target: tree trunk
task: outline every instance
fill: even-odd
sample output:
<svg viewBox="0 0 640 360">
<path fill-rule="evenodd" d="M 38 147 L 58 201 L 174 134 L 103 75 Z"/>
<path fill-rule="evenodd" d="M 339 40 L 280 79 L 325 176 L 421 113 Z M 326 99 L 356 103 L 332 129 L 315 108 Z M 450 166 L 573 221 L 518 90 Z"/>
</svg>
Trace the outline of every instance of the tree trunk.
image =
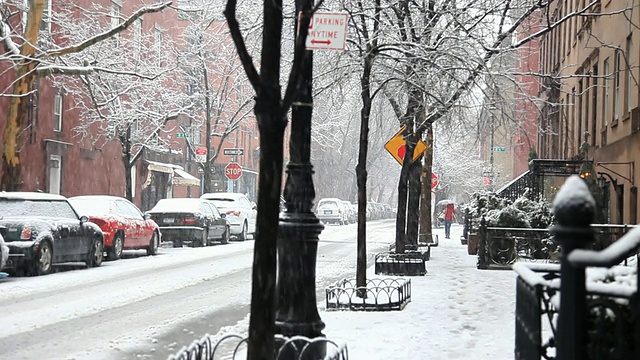
<svg viewBox="0 0 640 360">
<path fill-rule="evenodd" d="M 42 19 L 45 0 L 30 0 L 27 15 L 27 25 L 24 33 L 25 41 L 20 51 L 23 59 L 17 63 L 16 80 L 14 85 L 6 124 L 4 132 L 2 175 L 0 179 L 0 189 L 7 191 L 18 191 L 22 183 L 20 178 L 21 164 L 19 152 L 19 136 L 27 115 L 28 95 L 37 76 L 35 69 L 38 64 L 38 60 L 29 60 L 34 59 L 35 51 L 33 44 L 37 44 L 40 25 Z"/>
<path fill-rule="evenodd" d="M 420 209 L 420 238 L 419 236 L 420 242 L 433 243 L 431 216 L 431 204 L 432 200 L 431 185 L 431 180 L 433 156 L 433 133 L 432 126 L 429 126 L 427 130 L 427 149 L 423 158 L 421 182 L 422 187 Z"/>
<path fill-rule="evenodd" d="M 124 169 L 125 181 L 125 196 L 129 201 L 133 202 L 133 192 L 132 185 L 131 170 L 133 165 L 131 159 L 132 159 L 131 138 L 131 126 L 127 126 L 127 128 L 124 136 L 120 136 L 120 140 L 122 147 L 122 157 Z"/>
<path fill-rule="evenodd" d="M 361 94 L 362 102 L 358 162 L 356 166 L 356 175 L 358 191 L 358 215 L 357 238 L 357 259 L 356 282 L 356 287 L 366 287 L 366 270 L 367 266 L 366 245 L 366 236 L 367 192 L 366 184 L 367 180 L 367 161 L 368 145 L 369 123 L 372 102 L 370 89 L 371 83 L 370 77 L 373 64 L 373 55 L 369 52 L 365 58 L 363 73 L 361 79 Z M 366 296 L 366 293 L 361 293 L 362 297 Z"/>
<path fill-rule="evenodd" d="M 409 172 L 408 187 L 407 221 L 407 228 L 406 243 L 410 245 L 417 245 L 418 241 L 419 212 L 420 204 L 421 188 L 420 183 L 421 161 L 421 157 L 410 164 Z"/>
<path fill-rule="evenodd" d="M 396 253 L 404 253 L 407 242 L 407 223 L 408 199 L 409 191 L 408 187 L 411 165 L 413 158 L 413 154 L 415 147 L 415 136 L 412 131 L 413 127 L 413 121 L 408 121 L 407 128 L 405 135 L 405 149 L 406 149 L 398 185 L 398 208 L 396 220 Z"/>
</svg>

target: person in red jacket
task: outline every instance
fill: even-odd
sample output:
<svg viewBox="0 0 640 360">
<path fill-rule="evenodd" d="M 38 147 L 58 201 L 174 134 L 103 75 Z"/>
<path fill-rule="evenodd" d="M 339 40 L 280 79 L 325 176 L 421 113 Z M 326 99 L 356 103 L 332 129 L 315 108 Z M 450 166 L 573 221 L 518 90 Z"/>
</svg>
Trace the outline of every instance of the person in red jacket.
<svg viewBox="0 0 640 360">
<path fill-rule="evenodd" d="M 445 239 L 450 239 L 450 231 L 452 222 L 455 215 L 455 212 L 454 203 L 449 203 L 444 210 L 444 219 L 445 235 Z"/>
</svg>

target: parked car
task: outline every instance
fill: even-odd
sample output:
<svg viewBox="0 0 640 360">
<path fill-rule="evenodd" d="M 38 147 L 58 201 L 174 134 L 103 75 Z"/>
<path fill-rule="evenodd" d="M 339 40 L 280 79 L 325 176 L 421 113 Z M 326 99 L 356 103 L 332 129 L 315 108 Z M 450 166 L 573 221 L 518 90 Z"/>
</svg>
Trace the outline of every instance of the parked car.
<svg viewBox="0 0 640 360">
<path fill-rule="evenodd" d="M 145 249 L 148 255 L 156 255 L 161 238 L 159 227 L 148 215 L 144 215 L 134 204 L 124 198 L 113 196 L 97 195 L 69 197 L 69 201 L 79 215 L 87 215 L 90 221 L 98 225 L 104 234 L 104 246 L 109 260 L 117 260 L 122 256 L 123 250 L 130 250 Z"/>
<path fill-rule="evenodd" d="M 160 231 L 164 240 L 172 241 L 174 247 L 182 247 L 184 243 L 189 243 L 193 247 L 197 247 L 208 246 L 212 240 L 218 240 L 225 244 L 229 243 L 230 229 L 230 225 L 226 218 L 225 214 L 220 212 L 214 204 L 207 200 L 196 198 L 171 198 L 160 200 L 152 209 L 147 212 L 150 216 L 160 227 Z"/>
<path fill-rule="evenodd" d="M 219 193 L 208 193 L 201 196 L 201 198 L 212 201 L 221 212 L 225 213 L 231 227 L 231 235 L 237 236 L 238 240 L 243 241 L 247 239 L 249 234 L 255 234 L 256 228 L 257 207 L 254 203 L 250 202 L 246 195 L 239 193 L 221 192 Z"/>
<path fill-rule="evenodd" d="M 6 245 L 3 238 L 2 234 L 6 228 L 4 227 L 0 227 L 0 271 L 1 271 L 6 267 L 9 255 L 9 249 Z"/>
<path fill-rule="evenodd" d="M 347 222 L 347 216 L 345 206 L 341 200 L 337 198 L 322 198 L 318 203 L 316 210 L 316 215 L 318 219 L 325 223 L 337 223 L 344 226 Z"/>
<path fill-rule="evenodd" d="M 357 211 L 354 211 L 352 203 L 348 201 L 343 200 L 342 202 L 343 202 L 347 216 L 347 222 L 351 224 L 356 223 L 357 221 Z"/>
<path fill-rule="evenodd" d="M 14 192 L 0 192 L 0 227 L 4 227 L 2 235 L 9 249 L 9 255 L 8 266 L 18 271 L 23 271 L 33 275 L 42 275 L 50 273 L 54 264 L 80 261 L 85 262 L 88 267 L 96 267 L 101 265 L 103 260 L 103 233 L 99 226 L 89 221 L 87 216 L 79 216 L 65 197 L 48 193 Z"/>
</svg>

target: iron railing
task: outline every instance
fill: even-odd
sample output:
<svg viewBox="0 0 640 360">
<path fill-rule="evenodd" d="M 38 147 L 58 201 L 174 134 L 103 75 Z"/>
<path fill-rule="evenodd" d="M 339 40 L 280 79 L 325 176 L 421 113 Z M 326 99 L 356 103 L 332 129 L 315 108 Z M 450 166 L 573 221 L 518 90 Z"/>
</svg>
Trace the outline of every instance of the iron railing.
<svg viewBox="0 0 640 360">
<path fill-rule="evenodd" d="M 348 360 L 348 350 L 346 344 L 340 344 L 329 339 L 322 337 L 311 339 L 301 336 L 297 336 L 289 338 L 280 335 L 276 335 L 275 340 L 277 348 L 274 360 Z M 195 341 L 187 347 L 184 347 L 175 354 L 170 356 L 167 360 L 213 360 L 214 357 L 235 360 L 246 359 L 246 346 L 248 342 L 248 338 L 244 336 L 236 334 L 228 334 L 219 338 L 215 338 L 209 335 Z M 321 359 L 312 359 L 307 355 L 313 351 L 315 346 L 321 346 L 326 349 L 326 355 Z"/>
<path fill-rule="evenodd" d="M 381 311 L 402 310 L 411 300 L 411 280 L 402 278 L 386 278 L 382 279 L 368 279 L 365 287 L 358 287 L 355 279 L 342 279 L 326 289 L 326 310 L 333 310 L 374 311 Z"/>
<path fill-rule="evenodd" d="M 592 249 L 596 243 L 597 227 L 588 225 L 595 217 L 596 205 L 585 184 L 578 176 L 571 176 L 554 199 L 554 212 L 558 223 L 549 230 L 561 248 L 560 264 L 517 263 L 512 267 L 517 273 L 515 340 L 515 358 L 529 360 L 549 359 L 566 360 L 607 360 L 640 359 L 640 299 L 638 291 L 640 287 L 640 228 L 634 228 L 606 248 L 599 250 Z"/>
<path fill-rule="evenodd" d="M 404 253 L 384 252 L 376 254 L 374 259 L 375 263 L 375 274 L 380 275 L 405 276 L 424 276 L 427 272 L 425 254 L 419 251 L 407 251 Z"/>
<path fill-rule="evenodd" d="M 478 246 L 478 269 L 499 268 L 510 268 L 516 261 L 544 261 L 557 262 L 560 246 L 553 238 L 548 229 L 524 228 L 490 227 L 484 226 L 481 221 Z M 601 250 L 606 248 L 632 229 L 638 227 L 637 225 L 592 224 L 591 229 L 593 230 L 594 240 L 587 248 L 594 250 Z"/>
</svg>

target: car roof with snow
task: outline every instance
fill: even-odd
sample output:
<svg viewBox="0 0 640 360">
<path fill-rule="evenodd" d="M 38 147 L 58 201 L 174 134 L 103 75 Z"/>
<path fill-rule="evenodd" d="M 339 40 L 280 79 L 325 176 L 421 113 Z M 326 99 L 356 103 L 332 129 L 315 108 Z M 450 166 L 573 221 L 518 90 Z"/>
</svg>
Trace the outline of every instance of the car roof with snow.
<svg viewBox="0 0 640 360">
<path fill-rule="evenodd" d="M 0 194 L 0 199 L 21 200 L 49 201 L 66 201 L 67 198 L 61 195 L 47 193 L 41 192 L 8 192 L 2 191 Z"/>
<path fill-rule="evenodd" d="M 107 195 L 83 195 L 79 196 L 69 197 L 69 200 L 101 200 L 105 201 L 126 200 L 125 198 L 117 196 Z"/>
<path fill-rule="evenodd" d="M 204 199 L 239 199 L 247 196 L 241 193 L 223 192 L 217 192 L 215 193 L 208 193 L 204 194 L 199 198 Z"/>
</svg>

